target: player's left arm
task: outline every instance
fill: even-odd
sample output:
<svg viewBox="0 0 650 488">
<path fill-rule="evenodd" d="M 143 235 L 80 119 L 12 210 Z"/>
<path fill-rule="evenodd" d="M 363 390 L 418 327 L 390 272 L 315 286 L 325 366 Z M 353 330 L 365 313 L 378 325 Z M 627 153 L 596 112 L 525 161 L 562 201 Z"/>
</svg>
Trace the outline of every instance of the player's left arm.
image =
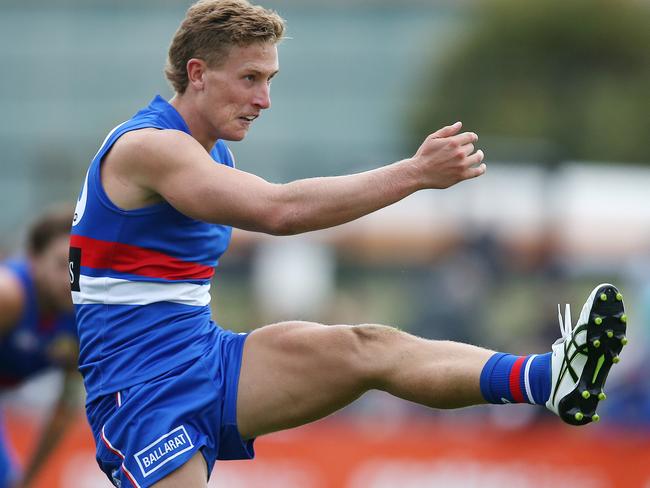
<svg viewBox="0 0 650 488">
<path fill-rule="evenodd" d="M 16 276 L 10 271 L 0 267 L 0 337 L 10 332 L 20 319 L 23 313 L 25 304 L 25 295 L 24 290 Z"/>
<path fill-rule="evenodd" d="M 76 366 L 76 354 L 70 345 L 65 343 L 58 346 L 59 350 L 54 349 L 53 354 L 58 356 L 61 364 L 65 366 L 63 379 L 59 394 L 50 417 L 42 430 L 38 443 L 26 465 L 23 478 L 18 487 L 23 488 L 29 488 L 48 459 L 75 418 L 79 408 L 78 401 L 81 378 L 74 365 Z"/>
</svg>

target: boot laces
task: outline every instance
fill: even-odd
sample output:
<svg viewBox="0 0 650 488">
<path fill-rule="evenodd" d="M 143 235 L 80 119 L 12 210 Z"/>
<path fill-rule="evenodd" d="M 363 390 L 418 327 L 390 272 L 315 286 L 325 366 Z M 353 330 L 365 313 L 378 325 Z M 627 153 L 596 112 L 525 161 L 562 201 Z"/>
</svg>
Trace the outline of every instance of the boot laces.
<svg viewBox="0 0 650 488">
<path fill-rule="evenodd" d="M 561 307 L 558 303 L 558 314 L 559 324 L 562 336 L 562 340 L 563 340 L 570 336 L 572 331 L 572 325 L 570 305 L 568 304 L 565 305 L 565 314 L 563 319 L 561 312 Z"/>
</svg>

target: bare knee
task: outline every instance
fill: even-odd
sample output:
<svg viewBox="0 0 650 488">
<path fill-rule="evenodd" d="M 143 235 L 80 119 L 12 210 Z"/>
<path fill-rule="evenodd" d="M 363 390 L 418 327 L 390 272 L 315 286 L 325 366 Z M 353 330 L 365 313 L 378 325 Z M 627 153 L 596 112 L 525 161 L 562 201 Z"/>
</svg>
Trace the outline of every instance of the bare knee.
<svg viewBox="0 0 650 488">
<path fill-rule="evenodd" d="M 351 326 L 348 330 L 351 336 L 351 345 L 353 346 L 350 359 L 352 363 L 351 368 L 360 378 L 369 389 L 381 388 L 386 374 L 386 355 L 399 339 L 400 333 L 398 329 L 388 326 L 376 324 L 361 324 L 355 326 Z"/>
<path fill-rule="evenodd" d="M 284 364 L 287 370 L 309 375 L 318 371 L 328 370 L 346 378 L 349 385 L 361 392 L 379 387 L 381 380 L 385 377 L 387 365 L 386 359 L 391 348 L 395 347 L 395 342 L 401 334 L 396 328 L 374 324 L 346 325 L 324 325 L 307 322 L 286 322 L 265 327 L 253 333 L 258 338 L 265 344 L 263 349 L 272 353 L 274 365 Z"/>
<path fill-rule="evenodd" d="M 354 333 L 360 340 L 369 344 L 374 344 L 383 342 L 388 338 L 394 337 L 400 331 L 394 327 L 378 324 L 358 324 L 351 327 Z"/>
</svg>

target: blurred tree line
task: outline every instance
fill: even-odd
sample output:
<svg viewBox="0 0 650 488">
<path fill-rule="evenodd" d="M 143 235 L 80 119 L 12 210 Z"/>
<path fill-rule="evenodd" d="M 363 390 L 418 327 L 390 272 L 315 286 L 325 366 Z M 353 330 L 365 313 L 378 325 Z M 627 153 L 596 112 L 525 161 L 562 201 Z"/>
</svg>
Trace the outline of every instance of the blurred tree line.
<svg viewBox="0 0 650 488">
<path fill-rule="evenodd" d="M 471 13 L 471 22 L 465 36 L 451 40 L 447 59 L 433 61 L 410 118 L 414 142 L 419 143 L 423 135 L 447 123 L 462 120 L 466 128 L 477 132 L 482 136 L 481 144 L 491 160 L 513 161 L 532 160 L 554 165 L 563 160 L 581 160 L 650 163 L 646 145 L 650 138 L 650 108 L 648 90 L 650 81 L 650 3 L 630 0 L 537 0 L 522 2 L 515 0 L 484 0 L 476 3 Z"/>
</svg>

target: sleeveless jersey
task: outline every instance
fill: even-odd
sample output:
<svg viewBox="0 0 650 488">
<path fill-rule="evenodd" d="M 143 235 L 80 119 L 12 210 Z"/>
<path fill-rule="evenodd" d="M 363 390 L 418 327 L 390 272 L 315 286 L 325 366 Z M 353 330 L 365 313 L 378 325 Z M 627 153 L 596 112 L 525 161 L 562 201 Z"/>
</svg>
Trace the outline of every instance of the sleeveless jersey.
<svg viewBox="0 0 650 488">
<path fill-rule="evenodd" d="M 48 315 L 43 315 L 39 310 L 36 291 L 29 262 L 22 258 L 15 258 L 4 262 L 0 264 L 16 276 L 23 289 L 25 300 L 22 314 L 17 324 L 4 335 L 0 335 L 0 389 L 18 385 L 30 377 L 51 367 L 56 367 L 48 355 L 48 348 L 60 339 L 72 339 L 76 341 L 76 329 L 73 312 Z"/>
<path fill-rule="evenodd" d="M 70 263 L 71 283 L 80 341 L 79 369 L 83 376 L 89 402 L 102 395 L 106 395 L 148 380 L 202 355 L 217 333 L 217 328 L 210 318 L 210 281 L 219 258 L 226 251 L 231 235 L 231 227 L 208 223 L 187 217 L 165 202 L 134 210 L 122 210 L 112 203 L 103 189 L 100 178 L 102 160 L 120 136 L 130 131 L 146 128 L 179 130 L 191 134 L 179 112 L 160 96 L 156 96 L 149 105 L 109 133 L 90 165 L 76 207 L 71 234 Z M 229 150 L 222 141 L 218 141 L 209 153 L 217 163 L 233 166 L 233 160 Z"/>
</svg>

